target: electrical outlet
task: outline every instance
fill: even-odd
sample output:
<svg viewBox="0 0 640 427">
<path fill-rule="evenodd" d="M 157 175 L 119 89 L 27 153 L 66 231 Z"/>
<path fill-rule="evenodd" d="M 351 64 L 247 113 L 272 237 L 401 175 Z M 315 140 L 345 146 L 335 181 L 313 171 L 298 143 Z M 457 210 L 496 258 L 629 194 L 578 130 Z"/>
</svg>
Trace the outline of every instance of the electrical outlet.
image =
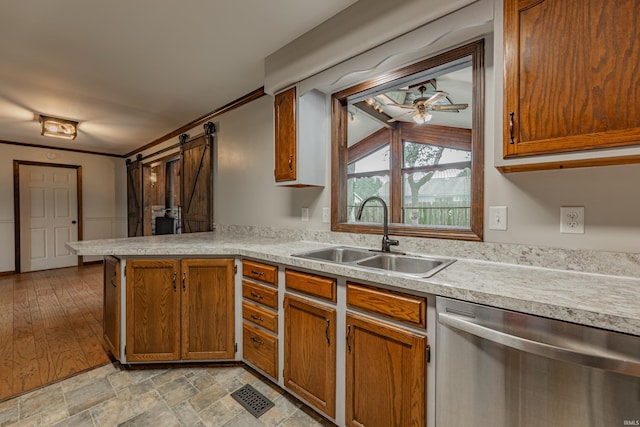
<svg viewBox="0 0 640 427">
<path fill-rule="evenodd" d="M 563 233 L 584 234 L 584 217 L 584 207 L 561 207 L 560 220 L 560 232 Z"/>
<path fill-rule="evenodd" d="M 301 210 L 301 220 L 304 222 L 308 222 L 309 220 L 309 208 L 303 207 Z"/>
</svg>

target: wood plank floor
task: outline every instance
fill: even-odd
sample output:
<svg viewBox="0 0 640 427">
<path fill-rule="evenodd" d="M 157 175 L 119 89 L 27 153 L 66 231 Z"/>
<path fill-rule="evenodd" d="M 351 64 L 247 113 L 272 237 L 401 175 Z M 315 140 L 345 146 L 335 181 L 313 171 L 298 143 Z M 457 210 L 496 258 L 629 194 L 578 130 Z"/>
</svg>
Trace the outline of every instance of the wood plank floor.
<svg viewBox="0 0 640 427">
<path fill-rule="evenodd" d="M 33 389 L 110 362 L 102 336 L 102 307 L 103 301 L 102 264 L 4 276 L 0 276 L 0 401 Z"/>
</svg>

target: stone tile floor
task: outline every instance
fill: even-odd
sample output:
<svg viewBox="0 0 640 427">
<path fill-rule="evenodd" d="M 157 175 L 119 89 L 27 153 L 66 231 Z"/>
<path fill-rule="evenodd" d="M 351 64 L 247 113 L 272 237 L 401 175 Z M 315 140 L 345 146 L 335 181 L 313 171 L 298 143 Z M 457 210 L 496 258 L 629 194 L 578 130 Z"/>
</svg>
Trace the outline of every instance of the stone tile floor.
<svg viewBox="0 0 640 427">
<path fill-rule="evenodd" d="M 100 426 L 150 426 L 154 427 L 183 426 L 259 427 L 272 426 L 292 427 L 329 426 L 333 425 L 285 393 L 262 380 L 252 372 L 242 367 L 188 367 L 153 369 L 123 369 L 117 364 L 109 364 L 0 403 L 0 426 L 67 426 L 71 427 Z M 267 398 L 276 405 L 257 419 L 231 397 L 231 393 L 246 384 L 250 384 Z"/>
</svg>

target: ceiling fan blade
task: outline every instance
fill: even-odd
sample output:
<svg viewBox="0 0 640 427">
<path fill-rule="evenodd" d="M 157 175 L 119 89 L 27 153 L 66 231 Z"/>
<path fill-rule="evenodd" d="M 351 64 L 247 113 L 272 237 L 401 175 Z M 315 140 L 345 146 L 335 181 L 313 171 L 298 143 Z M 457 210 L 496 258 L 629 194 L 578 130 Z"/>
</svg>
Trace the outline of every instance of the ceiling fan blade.
<svg viewBox="0 0 640 427">
<path fill-rule="evenodd" d="M 429 98 L 426 101 L 422 104 L 426 106 L 434 104 L 436 102 L 440 99 L 447 96 L 447 93 L 443 91 L 437 91 Z"/>
<path fill-rule="evenodd" d="M 388 122 L 394 122 L 401 119 L 414 113 L 414 111 L 409 111 L 405 113 L 393 118 L 388 120 Z"/>
<path fill-rule="evenodd" d="M 385 106 L 390 106 L 409 109 L 414 109 L 414 106 L 412 105 L 398 104 L 393 103 L 389 104 L 385 104 Z"/>
<path fill-rule="evenodd" d="M 430 109 L 430 110 L 437 111 L 457 111 L 466 109 L 468 106 L 468 104 L 440 104 L 438 105 L 433 105 Z"/>
</svg>

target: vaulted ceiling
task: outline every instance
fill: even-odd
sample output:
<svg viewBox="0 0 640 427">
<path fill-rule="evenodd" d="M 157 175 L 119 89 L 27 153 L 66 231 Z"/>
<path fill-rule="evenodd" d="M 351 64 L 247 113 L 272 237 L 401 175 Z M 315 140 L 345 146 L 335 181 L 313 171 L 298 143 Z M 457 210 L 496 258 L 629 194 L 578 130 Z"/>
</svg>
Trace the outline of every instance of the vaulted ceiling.
<svg viewBox="0 0 640 427">
<path fill-rule="evenodd" d="M 354 0 L 301 1 L 297 0 L 112 0 L 106 1 L 68 0 L 4 0 L 0 6 L 0 140 L 123 155 L 148 143 L 262 86 L 264 58 L 356 1 Z M 74 142 L 40 136 L 39 114 L 80 121 L 78 136 Z"/>
</svg>

